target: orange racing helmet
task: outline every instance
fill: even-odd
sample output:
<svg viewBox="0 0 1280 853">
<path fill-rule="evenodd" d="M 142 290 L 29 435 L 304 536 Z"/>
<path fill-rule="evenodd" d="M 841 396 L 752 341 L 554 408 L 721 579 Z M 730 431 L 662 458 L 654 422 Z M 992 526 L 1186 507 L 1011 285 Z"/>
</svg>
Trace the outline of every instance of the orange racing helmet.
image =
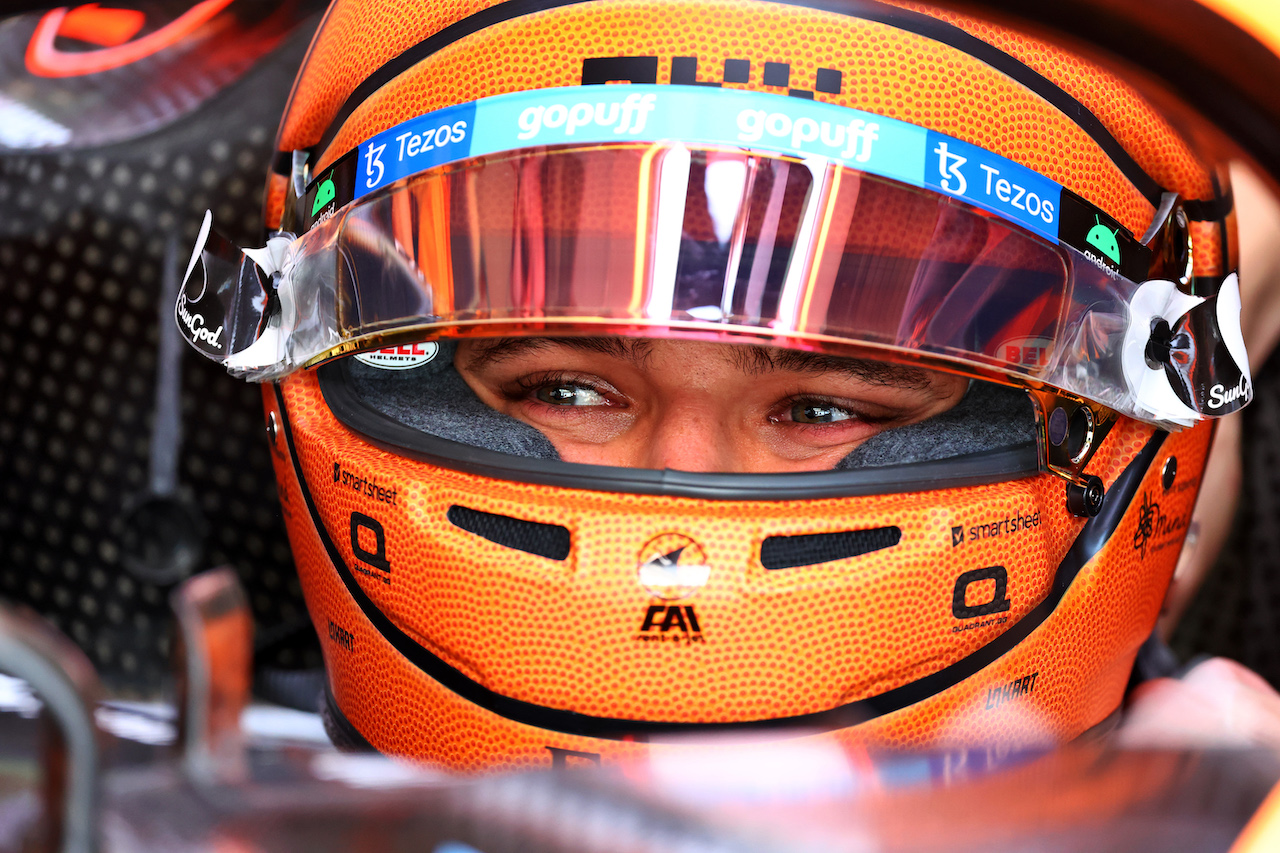
<svg viewBox="0 0 1280 853">
<path fill-rule="evenodd" d="M 279 136 L 280 167 L 267 192 L 274 234 L 264 249 L 235 251 L 205 224 L 176 314 L 195 348 L 263 385 L 281 500 L 311 616 L 325 648 L 329 721 L 345 740 L 463 770 L 622 759 L 713 733 L 758 732 L 830 739 L 852 750 L 1067 741 L 1117 713 L 1138 647 L 1151 632 L 1196 499 L 1211 429 L 1207 419 L 1239 409 L 1252 394 L 1240 328 L 1230 198 L 1224 175 L 1138 93 L 1091 61 L 1015 31 L 915 3 L 724 0 L 560 0 L 456 4 L 338 2 L 329 11 L 297 81 Z M 517 340 L 710 342 L 805 364 L 890 364 L 968 377 L 960 403 L 931 419 L 882 431 L 825 471 L 692 471 L 570 462 L 541 430 L 488 404 L 460 368 L 464 348 Z"/>
</svg>

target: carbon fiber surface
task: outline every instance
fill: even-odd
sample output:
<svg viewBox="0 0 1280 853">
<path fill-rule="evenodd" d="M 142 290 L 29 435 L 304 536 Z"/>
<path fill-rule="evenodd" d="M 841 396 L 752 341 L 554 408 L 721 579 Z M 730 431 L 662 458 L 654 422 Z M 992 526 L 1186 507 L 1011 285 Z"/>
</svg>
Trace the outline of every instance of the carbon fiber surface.
<svg viewBox="0 0 1280 853">
<path fill-rule="evenodd" d="M 265 58 L 239 65 L 202 94 L 199 106 L 145 135 L 107 145 L 60 150 L 0 151 L 0 569 L 0 595 L 42 612 L 86 650 L 110 686 L 132 693 L 155 693 L 168 669 L 168 586 L 188 572 L 226 563 L 235 566 L 250 596 L 256 618 L 258 664 L 279 669 L 319 665 L 318 651 L 301 596 L 280 518 L 263 428 L 259 389 L 232 379 L 182 346 L 166 357 L 158 333 L 166 252 L 184 264 L 206 207 L 226 235 L 247 245 L 261 242 L 260 199 L 279 116 L 316 20 L 312 15 Z M 157 390 L 168 366 L 180 377 L 179 415 L 167 423 Z M 0 33 L 9 41 L 38 15 L 7 21 Z M 176 554 L 186 561 L 178 571 L 164 569 Z"/>
</svg>

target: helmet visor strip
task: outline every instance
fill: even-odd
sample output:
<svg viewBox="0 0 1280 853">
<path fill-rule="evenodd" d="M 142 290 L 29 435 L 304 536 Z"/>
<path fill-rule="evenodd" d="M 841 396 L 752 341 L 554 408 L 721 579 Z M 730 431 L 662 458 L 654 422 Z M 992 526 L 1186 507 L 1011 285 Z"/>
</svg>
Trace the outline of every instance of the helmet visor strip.
<svg viewBox="0 0 1280 853">
<path fill-rule="evenodd" d="M 968 143 L 884 117 L 781 96 L 668 86 L 530 91 L 440 110 L 381 133 L 316 175 L 298 207 L 307 232 L 250 255 L 267 276 L 251 277 L 227 258 L 219 282 L 189 280 L 179 316 L 245 317 L 220 351 L 194 345 L 250 378 L 271 379 L 336 355 L 436 337 L 614 333 L 760 343 L 809 350 L 875 349 L 885 357 L 1054 387 L 1146 421 L 1175 427 L 1239 408 L 1247 393 L 1214 408 L 1231 391 L 1249 386 L 1243 355 L 1228 299 L 1189 297 L 1173 282 L 1146 282 L 1154 253 L 1099 210 L 1045 177 Z M 218 265 L 211 239 L 192 258 L 201 273 Z"/>
</svg>

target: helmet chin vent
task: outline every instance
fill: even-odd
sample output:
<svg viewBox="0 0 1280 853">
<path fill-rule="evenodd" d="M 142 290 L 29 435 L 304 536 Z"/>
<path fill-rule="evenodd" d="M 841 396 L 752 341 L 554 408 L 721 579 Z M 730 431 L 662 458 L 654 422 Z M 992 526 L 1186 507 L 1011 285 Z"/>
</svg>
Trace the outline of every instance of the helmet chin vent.
<svg viewBox="0 0 1280 853">
<path fill-rule="evenodd" d="M 447 512 L 447 518 L 455 526 L 500 545 L 558 561 L 564 560 L 570 552 L 571 541 L 569 530 L 562 526 L 529 521 L 480 511 L 453 504 Z"/>
<path fill-rule="evenodd" d="M 761 562 L 766 569 L 784 569 L 819 564 L 857 556 L 897 545 L 901 538 L 900 527 L 892 526 L 869 529 L 789 536 L 775 536 L 766 538 L 761 545 Z"/>
</svg>

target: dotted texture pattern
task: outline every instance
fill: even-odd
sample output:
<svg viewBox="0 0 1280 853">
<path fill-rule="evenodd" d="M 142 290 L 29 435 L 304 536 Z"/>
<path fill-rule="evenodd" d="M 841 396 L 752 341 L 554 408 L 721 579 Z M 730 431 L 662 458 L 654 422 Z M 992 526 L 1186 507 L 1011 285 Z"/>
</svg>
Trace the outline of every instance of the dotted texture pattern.
<svg viewBox="0 0 1280 853">
<path fill-rule="evenodd" d="M 693 4 L 633 1 L 586 4 L 529 15 L 491 27 L 448 46 L 375 94 L 350 118 L 323 160 L 330 160 L 367 137 L 408 117 L 455 102 L 516 90 L 579 84 L 582 58 L 595 56 L 658 55 L 660 83 L 670 81 L 669 57 L 696 55 L 702 68 L 718 69 L 726 58 L 752 60 L 750 81 L 726 86 L 786 92 L 763 83 L 765 61 L 789 63 L 794 85 L 814 86 L 818 67 L 837 68 L 845 81 L 840 94 L 817 93 L 819 99 L 869 109 L 966 138 L 1049 175 L 1108 210 L 1133 231 L 1142 233 L 1152 211 L 1091 143 L 1076 144 L 1081 135 L 1068 118 L 1019 85 L 960 52 L 903 31 L 826 12 L 781 5 L 724 0 Z M 1078 56 L 1014 32 L 917 4 L 898 4 L 940 18 L 1009 53 L 1083 103 L 1158 182 L 1191 198 L 1209 198 L 1213 191 L 1205 168 L 1150 104 L 1107 71 Z M 335 24 L 320 35 L 297 90 L 279 140 L 282 150 L 314 144 L 363 77 L 416 42 L 489 4 L 439 4 L 422 11 L 391 2 L 369 10 L 339 2 L 330 13 Z"/>
<path fill-rule="evenodd" d="M 818 93 L 815 97 L 832 103 L 869 110 L 958 137 L 998 152 L 1062 183 L 1104 208 L 1132 231 L 1143 231 L 1153 212 L 1150 205 L 1076 124 L 1035 94 L 959 50 L 889 26 L 799 7 L 728 0 L 693 3 L 624 0 L 605 4 L 584 4 L 536 13 L 493 26 L 444 48 L 380 89 L 354 111 L 319 162 L 321 166 L 371 136 L 406 119 L 450 104 L 507 92 L 580 84 L 583 58 L 622 55 L 659 56 L 658 83 L 670 83 L 670 56 L 698 55 L 700 64 L 717 70 L 727 58 L 751 59 L 751 80 L 730 87 L 785 94 L 786 88 L 763 84 L 765 62 L 789 63 L 793 85 L 812 85 L 819 66 L 841 69 L 845 81 L 841 95 Z"/>
<path fill-rule="evenodd" d="M 1177 190 L 1187 198 L 1210 199 L 1214 194 L 1211 180 L 1204 166 L 1161 114 L 1111 71 L 1081 56 L 1045 43 L 1014 30 L 947 10 L 941 10 L 916 3 L 884 0 L 890 4 L 929 14 L 954 25 L 1007 53 L 1054 82 L 1090 110 L 1143 169 L 1163 187 Z"/>
<path fill-rule="evenodd" d="M 120 530 L 127 508 L 147 493 L 155 388 L 161 272 L 167 238 L 172 234 L 183 262 L 208 207 L 219 229 L 244 246 L 261 243 L 260 192 L 276 123 L 309 36 L 299 31 L 279 50 L 183 121 L 127 143 L 70 152 L 15 154 L 0 157 L 0 477 L 0 596 L 32 606 L 82 646 L 110 685 L 123 691 L 149 695 L 159 690 L 169 669 L 167 588 L 131 576 L 124 566 Z M 256 391 L 182 346 L 182 447 L 177 480 L 206 523 L 202 568 L 229 563 L 237 568 L 258 620 L 259 661 L 274 666 L 319 665 L 276 503 Z"/>
<path fill-rule="evenodd" d="M 773 515 L 759 504 L 578 492 L 490 480 L 405 459 L 363 442 L 329 414 L 311 372 L 289 378 L 282 386 L 301 467 L 329 538 L 375 605 L 423 647 L 487 688 L 535 704 L 601 716 L 688 722 L 731 722 L 821 711 L 897 687 L 944 668 L 995 638 L 1048 594 L 1052 576 L 1083 522 L 1066 514 L 1061 482 L 1045 474 L 1001 485 L 906 495 L 795 502 Z M 1158 471 L 1171 454 L 1185 473 L 1199 471 L 1209 431 L 1203 427 L 1169 438 L 1112 540 L 1076 580 L 1052 617 L 1024 642 L 978 675 L 928 700 L 834 735 L 844 743 L 915 748 L 998 740 L 1035 741 L 1071 738 L 1107 717 L 1120 703 L 1134 653 L 1154 623 L 1199 483 L 1190 473 L 1164 493 Z M 476 770 L 549 762 L 548 746 L 622 756 L 632 745 L 544 731 L 503 719 L 452 694 L 401 657 L 370 625 L 329 563 L 301 494 L 283 436 L 274 454 L 289 528 L 309 606 L 322 637 L 332 688 L 343 712 L 376 747 L 460 769 Z M 712 573 L 706 585 L 680 603 L 695 607 L 703 642 L 657 643 L 638 640 L 651 596 L 637 580 L 638 558 L 647 540 L 670 531 L 690 536 L 705 549 Z M 759 544 L 767 535 L 796 535 L 889 524 L 903 529 L 897 547 L 823 565 L 769 572 L 759 564 Z M 549 560 L 490 543 L 448 524 L 444 513 L 453 504 L 568 527 L 574 547 L 565 562 Z M 957 576 L 993 564 L 1007 568 L 1010 621 L 958 619 L 951 606 Z M 1130 422 L 1113 430 L 1090 468 L 1110 483 L 1143 448 L 1151 429 Z M 987 690 L 1039 671 L 1035 693 L 987 712 Z M 969 541 L 969 527 L 1038 513 L 1038 524 L 1016 534 Z M 380 502 L 334 481 L 335 465 L 396 491 L 395 503 Z M 352 513 L 375 519 L 386 535 L 381 545 L 361 529 L 352 548 Z M 966 604 L 980 604 L 994 595 L 993 585 L 971 589 Z M 362 559 L 385 546 L 386 571 Z M 1158 497 L 1164 524 L 1141 509 Z M 953 545 L 956 525 L 966 533 L 963 544 Z"/>
</svg>

